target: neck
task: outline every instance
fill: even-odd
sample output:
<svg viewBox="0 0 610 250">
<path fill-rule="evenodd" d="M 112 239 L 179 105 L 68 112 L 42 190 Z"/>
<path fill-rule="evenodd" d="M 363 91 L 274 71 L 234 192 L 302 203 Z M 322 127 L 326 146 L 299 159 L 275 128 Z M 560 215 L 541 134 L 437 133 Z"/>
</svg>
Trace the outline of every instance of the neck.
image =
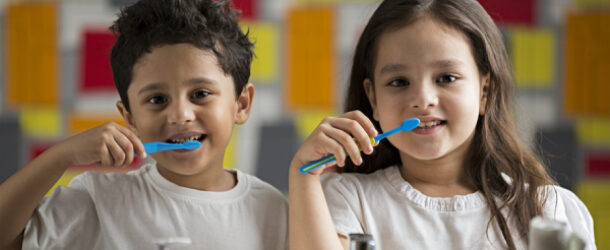
<svg viewBox="0 0 610 250">
<path fill-rule="evenodd" d="M 206 168 L 198 173 L 190 175 L 185 175 L 173 172 L 163 167 L 157 166 L 159 173 L 168 180 L 180 186 L 205 191 L 214 191 L 218 192 L 223 191 L 227 191 L 233 188 L 237 183 L 237 178 L 236 174 L 226 171 L 220 164 L 220 167 L 212 167 Z"/>
<path fill-rule="evenodd" d="M 460 147 L 455 150 L 438 159 L 426 160 L 416 159 L 411 156 L 401 152 L 400 156 L 402 163 L 400 171 L 403 178 L 407 181 L 415 188 L 427 196 L 436 197 L 451 197 L 457 195 L 464 195 L 472 193 L 476 191 L 476 187 L 472 183 L 465 170 L 466 164 L 465 160 L 467 155 L 467 147 Z"/>
</svg>

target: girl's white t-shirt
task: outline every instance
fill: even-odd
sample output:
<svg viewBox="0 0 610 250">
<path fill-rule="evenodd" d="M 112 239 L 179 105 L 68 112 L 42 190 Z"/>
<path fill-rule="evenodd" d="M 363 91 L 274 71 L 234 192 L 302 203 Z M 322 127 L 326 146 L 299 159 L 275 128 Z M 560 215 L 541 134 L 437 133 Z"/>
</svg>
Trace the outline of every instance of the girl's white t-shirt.
<svg viewBox="0 0 610 250">
<path fill-rule="evenodd" d="M 60 186 L 50 196 L 43 199 L 26 226 L 22 249 L 157 249 L 155 242 L 185 237 L 190 238 L 193 244 L 176 246 L 169 249 L 255 249 L 266 250 L 287 249 L 288 209 L 285 197 L 277 189 L 255 177 L 236 170 L 237 184 L 230 190 L 222 192 L 202 191 L 179 186 L 162 177 L 154 164 L 146 164 L 139 169 L 128 173 L 102 173 L 90 171 L 75 177 L 68 187 Z"/>
<path fill-rule="evenodd" d="M 506 244 L 499 228 L 495 222 L 488 227 L 491 215 L 482 193 L 478 191 L 467 195 L 458 195 L 448 198 L 429 197 L 412 187 L 401 175 L 398 166 L 392 166 L 369 174 L 339 173 L 327 173 L 322 176 L 325 197 L 338 234 L 347 235 L 354 233 L 367 233 L 372 235 L 377 245 L 376 249 L 386 250 L 396 249 L 505 249 Z M 558 186 L 548 186 L 550 189 L 544 209 L 544 216 L 563 221 L 586 242 L 588 250 L 596 249 L 593 234 L 593 222 L 590 214 L 583 203 L 570 191 Z M 527 249 L 526 240 L 518 237 L 513 229 L 511 234 L 515 240 L 517 249 Z M 509 227 L 516 228 L 514 223 L 509 220 Z M 507 210 L 502 211 L 506 217 Z"/>
</svg>

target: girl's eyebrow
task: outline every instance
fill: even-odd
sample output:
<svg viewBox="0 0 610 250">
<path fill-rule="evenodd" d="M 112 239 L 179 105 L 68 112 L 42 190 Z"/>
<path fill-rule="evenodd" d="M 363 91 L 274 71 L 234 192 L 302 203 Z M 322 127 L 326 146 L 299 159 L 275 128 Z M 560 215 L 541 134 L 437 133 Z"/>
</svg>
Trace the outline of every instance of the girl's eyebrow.
<svg viewBox="0 0 610 250">
<path fill-rule="evenodd" d="M 404 70 L 409 67 L 403 64 L 386 64 L 388 65 L 384 65 L 380 71 L 380 74 L 386 74 L 395 72 L 399 72 Z"/>
<path fill-rule="evenodd" d="M 461 67 L 467 64 L 465 64 L 465 63 L 460 60 L 454 59 L 448 59 L 444 60 L 441 60 L 435 61 L 429 64 L 431 67 L 444 69 L 445 68 L 450 68 Z M 386 64 L 388 65 L 384 65 L 380 71 L 380 74 L 386 74 L 403 71 L 409 68 L 407 65 L 403 64 Z"/>
<path fill-rule="evenodd" d="M 465 65 L 465 63 L 459 60 L 453 59 L 449 59 L 447 60 L 441 60 L 433 62 L 430 65 L 435 68 L 449 68 L 460 67 Z"/>
</svg>

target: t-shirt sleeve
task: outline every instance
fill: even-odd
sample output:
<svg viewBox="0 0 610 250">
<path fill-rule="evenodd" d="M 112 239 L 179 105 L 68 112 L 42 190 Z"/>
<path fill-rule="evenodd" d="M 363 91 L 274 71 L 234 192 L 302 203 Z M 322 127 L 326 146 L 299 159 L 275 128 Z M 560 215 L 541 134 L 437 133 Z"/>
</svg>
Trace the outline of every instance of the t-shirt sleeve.
<svg viewBox="0 0 610 250">
<path fill-rule="evenodd" d="M 357 215 L 361 209 L 357 204 L 359 204 L 355 187 L 350 189 L 346 186 L 348 182 L 341 174 L 333 173 L 327 173 L 322 176 L 322 182 L 325 198 L 336 229 L 338 233 L 347 236 L 351 233 L 363 233 L 362 225 Z"/>
<path fill-rule="evenodd" d="M 592 217 L 584 203 L 572 192 L 566 189 L 561 188 L 558 190 L 558 194 L 564 205 L 568 224 L 570 225 L 572 229 L 579 237 L 585 241 L 587 245 L 586 249 L 591 250 L 596 249 L 594 234 L 593 223 Z"/>
<path fill-rule="evenodd" d="M 99 233 L 95 231 L 99 228 L 99 222 L 94 204 L 86 188 L 88 182 L 87 174 L 76 176 L 68 187 L 64 186 L 58 186 L 50 196 L 43 198 L 39 205 L 26 225 L 22 247 L 24 249 L 87 249 L 96 244 L 100 240 Z"/>
<path fill-rule="evenodd" d="M 586 250 L 592 250 L 596 249 L 593 226 L 593 221 L 592 217 L 584 203 L 571 191 L 561 187 L 553 186 L 553 188 L 547 189 L 547 194 L 549 198 L 545 206 L 545 216 L 547 216 L 564 222 L 568 224 L 571 230 L 583 240 L 586 242 Z"/>
</svg>

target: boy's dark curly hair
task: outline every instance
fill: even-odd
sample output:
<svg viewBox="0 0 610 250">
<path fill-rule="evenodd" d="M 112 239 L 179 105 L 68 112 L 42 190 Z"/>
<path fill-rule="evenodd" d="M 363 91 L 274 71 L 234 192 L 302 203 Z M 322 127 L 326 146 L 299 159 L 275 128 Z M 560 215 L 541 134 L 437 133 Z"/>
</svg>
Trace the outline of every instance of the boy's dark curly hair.
<svg viewBox="0 0 610 250">
<path fill-rule="evenodd" d="M 111 53 L 110 60 L 115 84 L 126 110 L 130 111 L 127 91 L 132 79 L 133 67 L 145 53 L 150 53 L 153 48 L 169 44 L 188 43 L 200 49 L 212 51 L 216 56 L 223 71 L 233 77 L 236 92 L 237 96 L 250 78 L 250 67 L 253 56 L 253 44 L 248 38 L 248 34 L 243 32 L 240 28 L 237 21 L 238 12 L 232 9 L 229 1 L 201 0 L 141 0 L 136 3 L 121 10 L 118 18 L 110 28 L 117 39 Z"/>
</svg>

